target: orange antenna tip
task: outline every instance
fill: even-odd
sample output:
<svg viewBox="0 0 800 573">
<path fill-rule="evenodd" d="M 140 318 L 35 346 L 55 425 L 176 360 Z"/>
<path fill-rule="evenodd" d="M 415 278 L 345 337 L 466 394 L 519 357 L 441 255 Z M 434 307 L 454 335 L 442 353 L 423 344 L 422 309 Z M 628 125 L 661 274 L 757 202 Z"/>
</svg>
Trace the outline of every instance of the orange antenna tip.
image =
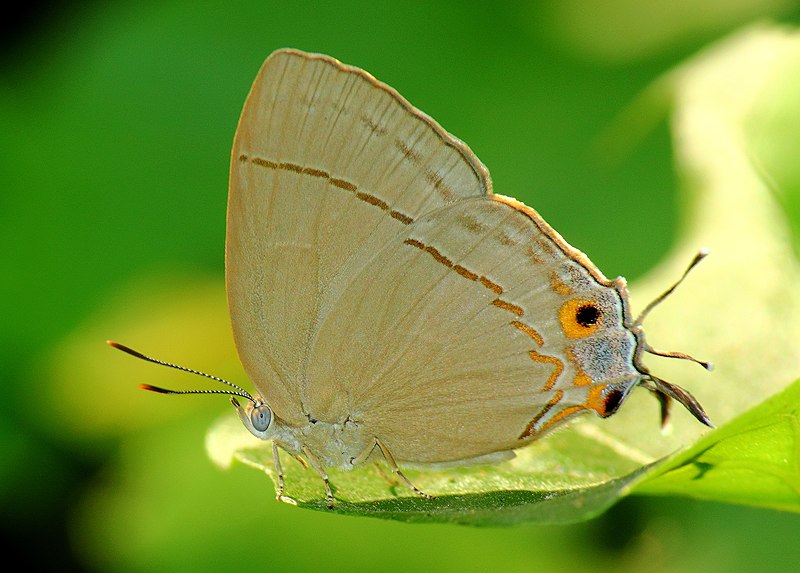
<svg viewBox="0 0 800 573">
<path fill-rule="evenodd" d="M 139 352 L 134 350 L 133 349 L 122 344 L 114 341 L 109 340 L 105 342 L 110 346 L 114 348 L 129 354 L 138 358 L 143 359 L 148 361 L 152 361 L 150 358 L 145 356 Z"/>
<path fill-rule="evenodd" d="M 172 393 L 172 391 L 159 387 L 146 384 L 140 384 L 139 387 L 141 389 L 164 394 L 168 394 Z"/>
</svg>

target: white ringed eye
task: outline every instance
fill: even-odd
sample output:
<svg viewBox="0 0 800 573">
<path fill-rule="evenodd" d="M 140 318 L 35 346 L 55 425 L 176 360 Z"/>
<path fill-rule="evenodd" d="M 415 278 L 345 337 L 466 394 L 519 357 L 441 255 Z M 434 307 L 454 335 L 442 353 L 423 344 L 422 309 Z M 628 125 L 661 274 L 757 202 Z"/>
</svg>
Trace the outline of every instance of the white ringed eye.
<svg viewBox="0 0 800 573">
<path fill-rule="evenodd" d="M 264 404 L 258 404 L 253 407 L 250 413 L 250 420 L 255 430 L 262 432 L 267 430 L 271 422 L 272 414 L 270 408 Z"/>
</svg>

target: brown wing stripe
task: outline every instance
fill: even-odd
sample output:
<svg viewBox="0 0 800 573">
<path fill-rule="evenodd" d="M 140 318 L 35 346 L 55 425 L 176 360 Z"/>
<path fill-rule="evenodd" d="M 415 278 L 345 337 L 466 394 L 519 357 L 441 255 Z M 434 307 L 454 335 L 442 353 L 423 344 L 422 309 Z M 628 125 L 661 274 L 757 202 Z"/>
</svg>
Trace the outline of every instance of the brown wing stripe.
<svg viewBox="0 0 800 573">
<path fill-rule="evenodd" d="M 390 209 L 388 203 L 376 196 L 362 191 L 358 191 L 357 185 L 344 179 L 332 177 L 329 172 L 288 162 L 277 163 L 261 157 L 250 157 L 243 154 L 239 156 L 239 162 L 250 162 L 256 165 L 270 169 L 288 171 L 327 180 L 333 186 L 351 192 L 360 200 L 376 207 L 384 211 L 390 216 L 403 224 L 408 225 L 413 222 L 413 218 L 396 210 Z"/>
<path fill-rule="evenodd" d="M 479 280 L 485 287 L 491 290 L 497 294 L 501 294 L 505 291 L 501 286 L 493 282 L 486 277 L 480 276 Z"/>
<path fill-rule="evenodd" d="M 457 199 L 457 195 L 449 186 L 445 185 L 443 177 L 434 172 L 429 169 L 424 169 L 425 179 L 431 186 L 435 190 L 440 193 L 446 202 L 451 202 Z M 400 139 L 394 139 L 394 147 L 403 155 L 404 159 L 417 166 L 421 165 L 423 160 L 423 156 L 413 148 Z"/>
<path fill-rule="evenodd" d="M 408 238 L 404 242 L 404 243 L 422 250 L 425 250 L 425 244 L 420 241 L 413 239 Z"/>
<path fill-rule="evenodd" d="M 463 277 L 481 284 L 488 289 L 499 294 L 503 292 L 502 287 L 486 278 L 475 273 L 458 264 L 454 263 L 436 248 L 416 239 L 408 238 L 403 243 L 429 254 L 439 263 L 453 270 Z M 556 357 L 540 354 L 535 350 L 529 350 L 529 356 L 533 361 L 553 365 L 553 370 L 544 385 L 542 390 L 551 390 L 564 370 L 564 363 Z M 509 324 L 527 335 L 541 347 L 544 343 L 542 336 L 532 327 L 518 320 L 512 320 Z M 519 306 L 499 298 L 490 301 L 492 305 L 507 311 L 520 318 L 524 317 L 524 309 Z M 521 437 L 525 437 L 524 433 Z"/>
<path fill-rule="evenodd" d="M 412 218 L 399 212 L 395 210 L 389 211 L 389 215 L 394 218 L 407 225 L 413 222 Z"/>
<path fill-rule="evenodd" d="M 435 247 L 431 246 L 426 246 L 425 251 L 431 254 L 436 261 L 442 264 L 447 267 L 452 268 L 454 263 L 450 260 L 439 252 Z"/>
<path fill-rule="evenodd" d="M 526 255 L 531 262 L 531 263 L 535 265 L 544 264 L 544 261 L 538 253 L 531 247 L 527 245 L 525 252 Z"/>
<path fill-rule="evenodd" d="M 470 280 L 475 281 L 479 278 L 477 274 L 470 271 L 464 267 L 457 264 L 453 266 L 453 270 L 462 276 Z"/>
<path fill-rule="evenodd" d="M 261 158 L 256 157 L 252 159 L 253 163 L 260 166 L 269 168 L 274 169 L 278 169 L 278 164 L 268 160 Z M 244 162 L 248 160 L 248 156 L 242 155 L 239 159 Z"/>
<path fill-rule="evenodd" d="M 544 343 L 543 339 L 539 333 L 534 329 L 530 326 L 524 323 L 517 320 L 512 320 L 511 325 L 526 334 L 531 338 L 541 347 Z"/>
<path fill-rule="evenodd" d="M 537 433 L 535 427 L 538 422 L 563 398 L 563 390 L 558 390 L 553 397 L 536 415 L 527 425 L 523 432 L 517 438 L 521 440 Z"/>
<path fill-rule="evenodd" d="M 291 171 L 298 173 L 303 173 L 303 167 L 299 165 L 291 163 L 286 162 L 282 162 L 277 166 L 281 169 Z"/>
<path fill-rule="evenodd" d="M 373 133 L 379 136 L 384 136 L 388 131 L 373 121 L 366 115 L 362 115 L 360 118 L 361 122 Z"/>
<path fill-rule="evenodd" d="M 361 200 L 376 206 L 385 211 L 389 211 L 389 205 L 384 201 L 372 195 L 362 192 L 356 192 L 356 197 Z"/>
<path fill-rule="evenodd" d="M 417 164 L 421 161 L 421 156 L 414 150 L 408 146 L 402 141 L 399 139 L 395 139 L 394 142 L 395 147 L 401 152 L 406 159 L 412 163 Z"/>
<path fill-rule="evenodd" d="M 571 415 L 584 410 L 587 409 L 587 405 L 576 405 L 574 406 L 570 406 L 559 412 L 549 420 L 539 429 L 539 433 L 543 432 L 560 421 L 566 418 Z"/>
<path fill-rule="evenodd" d="M 430 184 L 433 189 L 440 193 L 446 202 L 452 202 L 458 198 L 457 194 L 448 186 L 444 182 L 444 178 L 437 173 L 426 168 L 424 171 L 426 181 Z M 405 160 L 417 166 L 422 164 L 424 157 L 411 146 L 399 138 L 395 138 L 393 142 L 394 146 L 402 155 Z M 387 134 L 387 130 L 373 121 L 367 116 L 363 115 L 360 119 L 361 123 L 374 134 L 382 137 Z"/>
<path fill-rule="evenodd" d="M 442 254 L 439 250 L 432 246 L 429 246 L 418 240 L 409 238 L 404 241 L 404 243 L 429 253 L 438 262 L 452 269 L 464 278 L 478 282 L 487 288 L 500 295 L 504 291 L 500 286 L 486 278 L 475 273 L 460 264 L 455 264 L 448 258 Z M 511 311 L 516 314 L 523 312 L 521 308 L 509 303 L 504 303 L 516 309 Z M 507 307 L 506 310 L 512 310 Z"/>
<path fill-rule="evenodd" d="M 564 365 L 562 361 L 554 357 L 540 354 L 534 350 L 530 350 L 529 353 L 530 358 L 535 361 L 554 365 L 555 367 L 544 386 L 543 385 L 543 390 L 548 390 L 552 389 L 561 373 L 564 371 Z"/>
<path fill-rule="evenodd" d="M 572 294 L 572 290 L 561 278 L 555 270 L 549 272 L 549 281 L 552 289 L 557 293 L 563 296 L 568 296 Z"/>
<path fill-rule="evenodd" d="M 306 167 L 307 168 L 303 168 L 303 173 L 317 177 L 325 178 L 329 177 L 325 171 Z"/>
<path fill-rule="evenodd" d="M 524 315 L 524 310 L 519 306 L 501 299 L 497 298 L 492 301 L 491 304 L 518 316 L 521 317 Z"/>
<path fill-rule="evenodd" d="M 344 180 L 336 178 L 329 178 L 330 184 L 345 190 L 353 192 L 357 191 L 357 186 L 354 184 Z M 365 192 L 360 194 L 364 196 L 369 196 Z M 359 197 L 363 200 L 365 200 L 361 197 Z M 358 198 L 358 193 L 356 195 Z"/>
</svg>

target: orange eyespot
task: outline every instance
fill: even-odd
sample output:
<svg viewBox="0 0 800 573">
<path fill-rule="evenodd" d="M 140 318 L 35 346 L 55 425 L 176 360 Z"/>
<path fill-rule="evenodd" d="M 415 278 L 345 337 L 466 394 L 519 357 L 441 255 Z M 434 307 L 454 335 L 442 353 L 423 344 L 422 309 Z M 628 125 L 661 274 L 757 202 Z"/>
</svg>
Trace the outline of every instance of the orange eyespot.
<svg viewBox="0 0 800 573">
<path fill-rule="evenodd" d="M 588 300 L 571 299 L 564 303 L 559 312 L 559 317 L 563 331 L 568 338 L 581 338 L 589 335 L 597 331 L 602 321 L 602 313 L 599 307 L 594 301 Z"/>
</svg>

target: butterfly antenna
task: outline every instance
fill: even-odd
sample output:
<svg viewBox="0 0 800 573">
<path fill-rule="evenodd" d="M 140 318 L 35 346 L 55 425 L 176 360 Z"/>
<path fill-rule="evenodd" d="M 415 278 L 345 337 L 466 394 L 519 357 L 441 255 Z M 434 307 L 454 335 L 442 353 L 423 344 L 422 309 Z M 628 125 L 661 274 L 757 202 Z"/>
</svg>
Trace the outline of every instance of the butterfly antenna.
<svg viewBox="0 0 800 573">
<path fill-rule="evenodd" d="M 168 394 L 222 394 L 234 396 L 239 396 L 255 403 L 255 399 L 245 390 L 239 386 L 227 380 L 199 371 L 164 361 L 145 355 L 129 347 L 113 341 L 107 341 L 108 345 L 142 360 L 200 376 L 219 382 L 235 389 L 235 391 L 223 390 L 172 390 L 146 384 L 141 384 L 140 388 L 157 393 Z"/>
<path fill-rule="evenodd" d="M 694 257 L 678 280 L 671 286 L 647 305 L 642 311 L 632 324 L 632 328 L 641 327 L 642 323 L 652 310 L 662 302 L 675 291 L 678 286 L 682 283 L 692 269 L 693 269 L 711 252 L 705 248 L 701 248 Z M 647 344 L 644 350 L 651 354 L 664 357 L 682 359 L 697 363 L 704 368 L 709 371 L 713 369 L 713 364 L 708 362 L 697 359 L 687 354 L 679 352 L 669 352 L 658 350 Z"/>
<path fill-rule="evenodd" d="M 644 320 L 654 308 L 662 302 L 675 291 L 675 290 L 683 281 L 692 269 L 698 265 L 710 252 L 707 248 L 701 248 L 687 267 L 681 276 L 674 284 L 648 304 L 634 321 L 633 327 L 641 326 Z"/>
</svg>

